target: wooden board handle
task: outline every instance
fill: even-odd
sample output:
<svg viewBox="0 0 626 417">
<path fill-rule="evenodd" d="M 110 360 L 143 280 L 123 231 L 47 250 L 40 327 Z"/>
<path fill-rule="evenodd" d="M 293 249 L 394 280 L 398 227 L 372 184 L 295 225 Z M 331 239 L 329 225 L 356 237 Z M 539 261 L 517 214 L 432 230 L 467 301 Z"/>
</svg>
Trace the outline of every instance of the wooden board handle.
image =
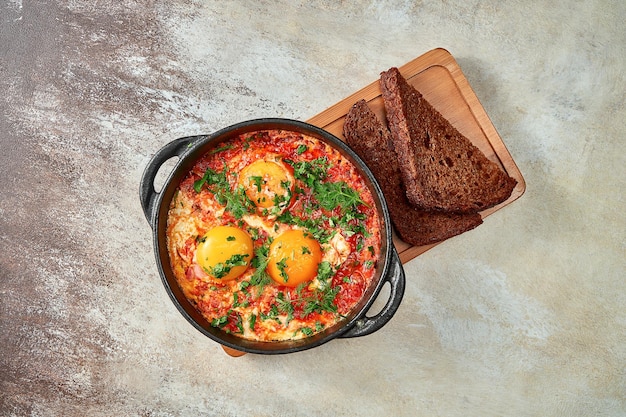
<svg viewBox="0 0 626 417">
<path fill-rule="evenodd" d="M 229 356 L 234 357 L 238 357 L 242 356 L 246 354 L 246 352 L 239 351 L 226 346 L 223 346 L 222 344 L 222 348 Z"/>
</svg>

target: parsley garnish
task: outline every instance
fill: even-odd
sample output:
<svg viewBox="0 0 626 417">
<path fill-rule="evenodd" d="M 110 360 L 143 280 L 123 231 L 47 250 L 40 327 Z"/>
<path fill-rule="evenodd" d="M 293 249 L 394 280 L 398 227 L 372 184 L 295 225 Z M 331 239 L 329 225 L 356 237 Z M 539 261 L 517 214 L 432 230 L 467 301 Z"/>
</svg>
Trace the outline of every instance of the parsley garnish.
<svg viewBox="0 0 626 417">
<path fill-rule="evenodd" d="M 268 256 L 269 250 L 269 245 L 266 244 L 256 249 L 254 258 L 252 259 L 251 264 L 255 269 L 255 271 L 252 275 L 248 285 L 255 286 L 257 287 L 257 296 L 259 296 L 263 291 L 266 285 L 267 285 L 272 281 L 266 270 L 269 260 Z"/>
<path fill-rule="evenodd" d="M 326 157 L 321 157 L 310 161 L 287 161 L 294 169 L 294 177 L 306 185 L 311 191 L 311 198 L 304 199 L 303 211 L 307 216 L 303 219 L 295 216 L 287 210 L 278 216 L 278 220 L 288 224 L 293 224 L 307 229 L 321 243 L 327 243 L 337 231 L 333 230 L 338 227 L 342 229 L 346 238 L 357 233 L 366 234 L 367 232 L 363 224 L 367 217 L 357 209 L 359 205 L 365 205 L 358 192 L 352 188 L 344 181 L 326 182 L 331 165 Z M 294 187 L 297 193 L 307 193 L 299 187 Z"/>
<path fill-rule="evenodd" d="M 193 186 L 195 191 L 200 194 L 202 188 L 205 184 L 210 185 L 227 183 L 227 179 L 225 175 L 225 170 L 221 173 L 217 172 L 208 167 L 203 176 L 200 180 L 195 181 Z"/>
<path fill-rule="evenodd" d="M 326 261 L 322 261 L 318 266 L 317 277 L 318 280 L 325 286 L 330 278 L 334 275 L 334 271 L 330 262 Z"/>
<path fill-rule="evenodd" d="M 283 258 L 276 264 L 280 272 L 280 276 L 283 278 L 284 282 L 288 282 L 289 277 L 286 271 L 287 266 L 286 262 L 288 258 Z"/>
<path fill-rule="evenodd" d="M 314 332 L 311 328 L 307 327 L 302 327 L 295 332 L 294 336 L 296 336 L 300 331 L 303 335 L 307 336 L 310 336 L 315 333 Z"/>
<path fill-rule="evenodd" d="M 277 220 L 286 224 L 296 225 L 306 229 L 313 237 L 321 243 L 327 243 L 337 231 L 335 230 L 329 230 L 323 227 L 324 222 L 328 220 L 328 216 L 321 215 L 316 218 L 310 218 L 302 219 L 293 215 L 290 211 L 287 210 L 277 217 Z"/>
<path fill-rule="evenodd" d="M 233 149 L 233 145 L 229 144 L 213 149 L 210 153 L 213 154 L 215 154 L 226 150 Z"/>
<path fill-rule="evenodd" d="M 245 258 L 250 256 L 247 254 L 233 254 L 226 262 L 222 262 L 218 263 L 212 267 L 206 268 L 206 272 L 216 278 L 220 279 L 227 275 L 234 267 L 239 266 L 243 266 L 247 264 Z"/>
<path fill-rule="evenodd" d="M 293 316 L 295 309 L 288 292 L 286 297 L 283 292 L 279 292 L 276 297 L 277 307 L 280 312 L 287 314 L 287 318 L 286 321 L 285 326 L 288 326 L 289 322 L 293 319 Z"/>
<path fill-rule="evenodd" d="M 297 162 L 285 160 L 292 165 L 294 169 L 294 174 L 295 178 L 300 180 L 308 186 L 308 187 L 313 188 L 314 184 L 323 180 L 327 177 L 327 171 L 330 166 L 329 160 L 325 157 L 321 157 L 310 161 L 299 161 Z"/>
<path fill-rule="evenodd" d="M 325 311 L 335 313 L 337 312 L 337 307 L 334 303 L 334 299 L 335 299 L 340 290 L 340 286 L 334 287 L 327 286 L 326 288 L 321 291 L 316 291 L 312 297 L 304 299 L 306 303 L 303 310 L 303 314 L 305 317 L 311 313 L 316 312 L 321 314 Z"/>
<path fill-rule="evenodd" d="M 242 316 L 237 313 L 235 313 L 237 318 L 236 325 L 239 332 L 243 334 L 244 332 Z"/>
<path fill-rule="evenodd" d="M 226 315 L 213 319 L 210 323 L 212 327 L 217 327 L 223 329 L 228 323 L 234 324 L 237 330 L 236 333 L 244 333 L 243 322 L 241 315 L 232 309 L 227 311 Z M 228 328 L 223 330 L 229 334 L 232 329 Z"/>
<path fill-rule="evenodd" d="M 317 200 L 324 209 L 331 211 L 340 206 L 343 212 L 355 208 L 360 204 L 364 204 L 356 190 L 352 189 L 346 182 L 341 181 L 339 182 L 335 182 L 317 183 L 314 188 L 314 193 Z"/>
<path fill-rule="evenodd" d="M 234 293 L 233 294 L 233 308 L 238 307 L 242 304 L 239 303 L 239 299 L 238 295 L 240 295 L 236 292 Z"/>
<path fill-rule="evenodd" d="M 239 294 L 238 292 L 234 292 L 233 295 L 233 304 L 232 306 L 233 308 L 242 307 L 246 308 L 247 307 L 250 305 L 249 301 L 245 301 L 241 302 L 239 300 Z M 243 290 L 242 293 L 243 291 L 245 295 L 245 293 Z"/>
<path fill-rule="evenodd" d="M 279 312 L 287 315 L 286 325 L 293 319 L 296 306 L 300 306 L 302 310 L 301 317 L 305 317 L 313 313 L 323 314 L 325 312 L 337 313 L 337 307 L 334 303 L 335 298 L 341 289 L 339 286 L 331 287 L 330 280 L 335 273 L 329 262 L 325 261 L 320 263 L 317 277 L 321 284 L 319 288 L 303 295 L 303 291 L 307 287 L 308 283 L 303 283 L 296 287 L 295 298 L 291 293 L 279 292 L 276 297 L 276 303 L 272 306 Z M 275 318 L 275 315 L 267 315 L 266 313 L 265 318 Z"/>
<path fill-rule="evenodd" d="M 259 239 L 260 235 L 259 230 L 258 228 L 250 227 L 249 229 L 248 227 L 248 232 L 252 239 L 252 240 L 256 240 Z"/>
<path fill-rule="evenodd" d="M 244 187 L 240 186 L 233 191 L 231 189 L 227 174 L 227 167 L 225 164 L 222 172 L 218 172 L 208 167 L 202 178 L 194 182 L 194 190 L 199 193 L 205 185 L 211 193 L 213 193 L 218 203 L 226 207 L 226 210 L 232 213 L 235 218 L 239 219 L 245 215 L 253 212 L 255 205 L 246 195 Z"/>
<path fill-rule="evenodd" d="M 249 178 L 250 182 L 254 184 L 255 185 L 258 192 L 260 192 L 262 188 L 263 181 L 263 177 L 261 176 L 250 176 Z"/>
<path fill-rule="evenodd" d="M 217 327 L 221 328 L 225 326 L 227 324 L 228 320 L 228 314 L 214 319 L 211 322 L 211 326 L 213 327 Z"/>
<path fill-rule="evenodd" d="M 274 320 L 279 323 L 280 323 L 280 319 L 278 317 L 280 313 L 279 314 L 278 308 L 276 304 L 273 304 L 270 309 L 269 313 L 265 313 L 261 312 L 259 315 L 262 320 L 267 320 L 269 319 Z"/>
</svg>

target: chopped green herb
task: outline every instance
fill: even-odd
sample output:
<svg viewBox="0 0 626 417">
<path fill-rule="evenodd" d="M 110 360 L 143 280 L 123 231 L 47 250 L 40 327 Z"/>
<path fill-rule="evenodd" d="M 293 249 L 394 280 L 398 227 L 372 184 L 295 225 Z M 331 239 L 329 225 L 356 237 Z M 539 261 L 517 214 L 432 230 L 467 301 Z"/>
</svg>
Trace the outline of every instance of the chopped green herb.
<svg viewBox="0 0 626 417">
<path fill-rule="evenodd" d="M 233 308 L 242 307 L 244 307 L 245 308 L 249 306 L 249 301 L 240 302 L 239 299 L 239 294 L 240 293 L 237 292 L 233 293 Z"/>
<path fill-rule="evenodd" d="M 284 292 L 279 292 L 276 297 L 277 307 L 280 312 L 287 314 L 287 319 L 285 325 L 286 327 L 293 318 L 293 316 L 295 309 L 293 303 L 292 305 L 288 292 L 286 297 Z"/>
<path fill-rule="evenodd" d="M 219 173 L 215 171 L 208 167 L 203 176 L 200 180 L 195 181 L 193 186 L 195 191 L 198 193 L 201 192 L 202 188 L 205 184 L 209 185 L 218 184 L 222 184 L 228 181 L 224 173 Z"/>
<path fill-rule="evenodd" d="M 242 316 L 237 313 L 236 314 L 237 318 L 236 325 L 238 332 L 244 334 L 243 321 Z"/>
<path fill-rule="evenodd" d="M 254 273 L 253 273 L 249 282 L 249 285 L 257 287 L 257 296 L 261 295 L 266 285 L 270 284 L 271 279 L 266 270 L 269 260 L 268 256 L 269 250 L 269 244 L 261 246 L 255 250 L 255 257 L 252 259 L 251 264 L 255 269 Z"/>
<path fill-rule="evenodd" d="M 280 321 L 279 317 L 280 313 L 276 304 L 273 304 L 270 309 L 271 310 L 267 313 L 260 312 L 259 317 L 263 320 L 273 320 L 279 323 L 280 323 Z"/>
<path fill-rule="evenodd" d="M 314 332 L 311 328 L 307 327 L 303 327 L 299 329 L 295 332 L 294 336 L 298 334 L 298 332 L 300 332 L 306 336 L 310 336 L 315 333 Z"/>
<path fill-rule="evenodd" d="M 320 182 L 326 178 L 328 174 L 327 172 L 330 164 L 326 157 L 321 157 L 311 161 L 299 161 L 297 162 L 285 160 L 292 165 L 294 169 L 294 174 L 295 178 L 300 180 L 306 184 L 307 186 L 312 188 L 314 184 Z"/>
<path fill-rule="evenodd" d="M 251 227 L 249 229 L 248 227 L 248 232 L 253 240 L 255 240 L 259 239 L 260 235 L 259 230 L 260 229 Z"/>
<path fill-rule="evenodd" d="M 307 230 L 308 233 L 321 243 L 327 243 L 337 231 L 335 230 L 328 230 L 323 227 L 325 220 L 326 222 L 327 217 L 322 215 L 316 218 L 310 218 L 302 219 L 293 215 L 288 209 L 277 217 L 277 220 L 283 223 L 299 226 Z"/>
<path fill-rule="evenodd" d="M 228 144 L 214 149 L 210 152 L 211 154 L 215 154 L 226 150 L 233 149 L 233 145 Z"/>
<path fill-rule="evenodd" d="M 324 209 L 331 211 L 338 207 L 345 211 L 349 209 L 354 209 L 360 204 L 364 204 L 357 191 L 353 189 L 344 181 L 337 182 L 328 182 L 315 184 L 314 193 L 316 198 Z"/>
<path fill-rule="evenodd" d="M 256 187 L 258 192 L 260 192 L 262 188 L 263 181 L 263 177 L 261 176 L 250 176 L 249 179 Z"/>
<path fill-rule="evenodd" d="M 276 264 L 280 272 L 280 276 L 283 278 L 284 282 L 288 282 L 289 277 L 286 271 L 287 266 L 286 262 L 288 258 L 283 258 Z"/>
<path fill-rule="evenodd" d="M 334 235 L 338 227 L 342 229 L 346 238 L 358 233 L 366 235 L 367 231 L 364 226 L 365 215 L 358 210 L 358 205 L 367 205 L 361 198 L 357 190 L 350 187 L 345 181 L 325 182 L 328 177 L 328 171 L 331 166 L 327 158 L 321 157 L 310 161 L 287 161 L 294 169 L 294 177 L 305 184 L 311 191 L 312 198 L 304 199 L 303 212 L 307 215 L 316 214 L 303 220 L 285 211 L 279 216 L 279 220 L 291 224 L 296 224 L 309 230 L 320 243 L 327 243 Z M 296 193 L 309 193 L 299 187 L 295 187 Z M 323 213 L 334 213 L 330 216 Z M 321 216 L 319 210 L 323 210 Z"/>
<path fill-rule="evenodd" d="M 315 312 L 319 313 L 328 312 L 337 313 L 337 306 L 333 303 L 340 290 L 340 286 L 334 287 L 328 286 L 321 291 L 316 292 L 314 296 L 307 299 L 303 311 L 303 317 Z"/>
<path fill-rule="evenodd" d="M 324 284 L 326 284 L 329 279 L 334 275 L 334 272 L 331 264 L 327 261 L 321 261 L 318 266 L 317 277 L 320 282 Z"/>
<path fill-rule="evenodd" d="M 230 211 L 236 219 L 240 219 L 243 215 L 251 213 L 254 209 L 254 205 L 245 192 L 245 187 L 239 186 L 232 192 L 227 174 L 227 167 L 225 164 L 222 172 L 218 172 L 208 167 L 202 178 L 194 182 L 194 191 L 200 193 L 205 185 L 211 193 L 213 193 L 218 203 L 226 207 L 226 210 Z"/>
<path fill-rule="evenodd" d="M 217 318 L 213 319 L 211 322 L 211 326 L 213 327 L 217 327 L 221 328 L 225 326 L 227 324 L 228 320 L 228 315 L 224 315 L 224 316 Z"/>
<path fill-rule="evenodd" d="M 233 254 L 226 262 L 222 262 L 218 263 L 212 267 L 205 268 L 207 273 L 218 279 L 225 277 L 234 267 L 239 266 L 243 266 L 247 264 L 245 258 L 250 256 L 247 254 Z"/>
</svg>

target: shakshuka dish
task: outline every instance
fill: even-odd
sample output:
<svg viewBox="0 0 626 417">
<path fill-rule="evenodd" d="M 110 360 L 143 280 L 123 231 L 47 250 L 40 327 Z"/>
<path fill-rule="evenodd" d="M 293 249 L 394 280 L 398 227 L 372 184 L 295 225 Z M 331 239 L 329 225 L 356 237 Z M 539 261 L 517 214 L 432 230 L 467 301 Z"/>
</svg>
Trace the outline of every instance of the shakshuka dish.
<svg viewBox="0 0 626 417">
<path fill-rule="evenodd" d="M 355 166 L 331 145 L 308 135 L 286 130 L 263 130 L 231 138 L 201 157 L 179 184 L 169 207 L 167 225 L 167 245 L 171 266 L 177 281 L 186 297 L 212 326 L 246 339 L 262 341 L 283 341 L 309 337 L 341 321 L 359 302 L 374 276 L 381 253 L 381 223 L 372 194 Z"/>
</svg>

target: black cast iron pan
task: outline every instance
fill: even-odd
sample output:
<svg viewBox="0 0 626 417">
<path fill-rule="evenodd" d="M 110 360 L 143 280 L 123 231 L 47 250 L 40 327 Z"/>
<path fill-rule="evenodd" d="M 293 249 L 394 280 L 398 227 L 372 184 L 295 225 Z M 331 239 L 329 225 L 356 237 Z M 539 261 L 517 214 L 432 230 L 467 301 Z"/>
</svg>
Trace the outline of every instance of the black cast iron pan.
<svg viewBox="0 0 626 417">
<path fill-rule="evenodd" d="M 149 162 L 143 174 L 140 185 L 140 198 L 143 210 L 153 232 L 153 242 L 156 261 L 163 284 L 173 303 L 184 317 L 200 332 L 224 346 L 241 352 L 263 354 L 276 354 L 296 352 L 315 347 L 334 339 L 363 336 L 373 333 L 389 322 L 401 304 L 405 286 L 405 273 L 392 241 L 391 223 L 385 199 L 372 173 L 361 159 L 341 140 L 324 130 L 304 122 L 288 119 L 270 118 L 245 121 L 220 130 L 212 134 L 184 137 L 172 141 L 156 152 Z M 250 341 L 224 332 L 212 326 L 194 307 L 186 298 L 177 283 L 169 262 L 166 244 L 166 224 L 169 205 L 179 183 L 192 167 L 197 160 L 226 140 L 244 133 L 273 129 L 280 129 L 304 133 L 332 145 L 355 165 L 366 180 L 374 198 L 382 226 L 382 258 L 371 284 L 366 290 L 361 300 L 344 320 L 310 337 L 293 341 L 267 342 Z M 154 184 L 157 174 L 164 163 L 176 156 L 178 161 L 170 173 L 162 188 L 157 192 Z M 386 282 L 390 284 L 389 298 L 379 312 L 370 317 L 367 313 Z"/>
</svg>

